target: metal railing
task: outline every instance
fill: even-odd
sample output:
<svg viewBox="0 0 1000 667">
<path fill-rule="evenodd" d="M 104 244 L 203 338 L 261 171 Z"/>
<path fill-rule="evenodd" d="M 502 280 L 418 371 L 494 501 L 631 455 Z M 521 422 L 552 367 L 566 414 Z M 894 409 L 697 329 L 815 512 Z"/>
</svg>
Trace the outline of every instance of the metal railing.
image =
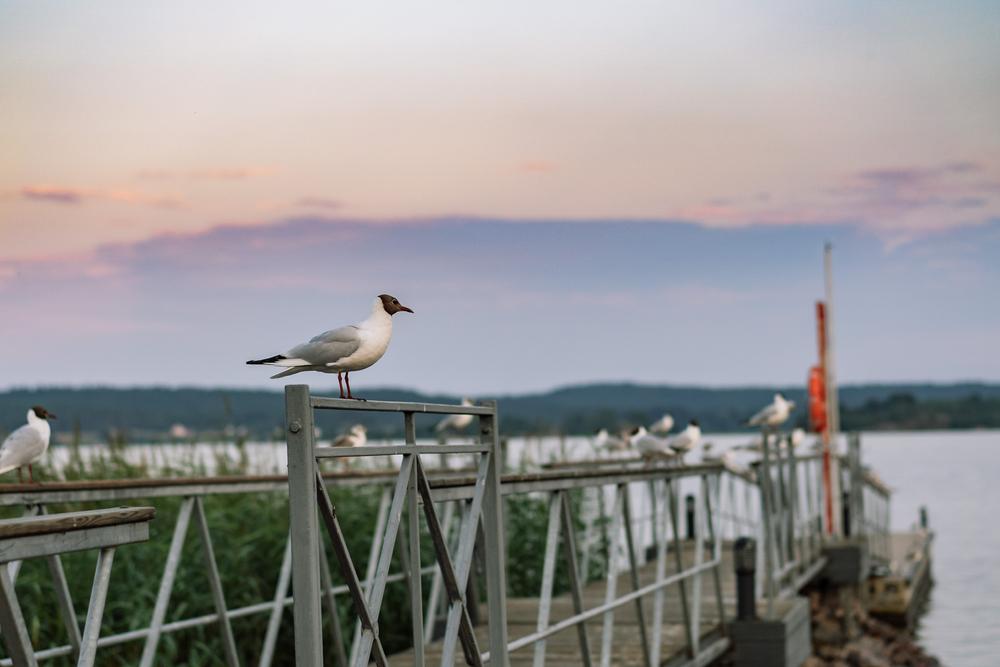
<svg viewBox="0 0 1000 667">
<path fill-rule="evenodd" d="M 106 604 L 113 560 L 117 547 L 148 540 L 148 525 L 155 513 L 153 507 L 136 507 L 34 516 L 0 521 L 0 627 L 5 645 L 14 664 L 20 667 L 33 667 L 37 665 L 37 656 L 34 652 L 8 564 L 32 558 L 46 558 L 55 583 L 60 612 L 72 644 L 72 651 L 80 667 L 90 667 L 95 663 L 102 620 Z M 84 629 L 81 634 L 60 558 L 61 553 L 98 549 L 97 561 Z"/>
<path fill-rule="evenodd" d="M 286 386 L 286 409 L 289 479 L 289 518 L 291 535 L 296 665 L 318 667 L 323 664 L 320 603 L 320 519 L 327 530 L 341 575 L 346 580 L 354 612 L 361 623 L 361 635 L 351 665 L 366 666 L 372 657 L 378 665 L 388 664 L 378 625 L 389 570 L 406 506 L 406 559 L 411 570 L 420 570 L 420 513 L 422 508 L 448 599 L 448 619 L 443 639 L 442 664 L 452 664 L 459 640 L 467 662 L 481 664 L 482 660 L 465 594 L 469 578 L 478 526 L 482 521 L 489 620 L 489 646 L 497 664 L 503 664 L 506 651 L 506 595 L 502 507 L 500 497 L 500 458 L 495 404 L 467 406 L 357 401 L 311 397 L 307 385 Z M 364 587 L 343 534 L 336 509 L 318 475 L 318 460 L 339 457 L 401 455 L 400 469 L 394 487 L 372 580 Z M 420 454 L 477 454 L 478 470 L 453 557 L 436 511 L 430 485 L 420 458 Z M 377 411 L 402 414 L 406 444 L 355 448 L 316 447 L 313 409 Z M 479 443 L 469 445 L 417 445 L 414 417 L 415 413 L 466 414 L 479 418 Z M 422 587 L 419 577 L 409 577 L 414 665 L 423 665 L 424 641 Z"/>
<path fill-rule="evenodd" d="M 846 530 L 848 536 L 866 539 L 869 553 L 875 564 L 888 564 L 891 559 L 890 530 L 890 511 L 891 491 L 874 473 L 863 466 L 861 454 L 861 439 L 859 434 L 853 433 L 848 435 L 848 447 L 842 468 L 846 479 L 842 486 L 847 489 L 845 501 L 847 515 Z"/>
<path fill-rule="evenodd" d="M 217 625 L 227 665 L 239 665 L 231 623 L 235 619 L 261 614 L 269 614 L 267 630 L 262 638 L 253 637 L 259 644 L 257 665 L 267 667 L 272 663 L 283 613 L 293 602 L 288 592 L 291 570 L 291 543 L 286 539 L 283 558 L 275 573 L 274 597 L 236 608 L 227 607 L 204 505 L 206 498 L 240 494 L 285 494 L 288 489 L 287 477 L 283 475 L 146 480 L 111 480 L 49 483 L 32 487 L 19 486 L 16 490 L 0 494 L 0 506 L 23 506 L 25 517 L 43 513 L 50 504 L 98 505 L 128 501 L 174 498 L 181 501 L 148 624 L 138 629 L 103 636 L 96 642 L 99 649 L 131 642 L 144 642 L 140 665 L 154 665 L 163 636 L 205 626 Z M 192 517 L 196 523 L 204 561 L 204 571 L 209 577 L 215 612 L 166 621 Z M 337 485 L 360 487 L 387 484 L 395 475 L 384 472 L 355 472 L 348 475 L 333 473 L 323 475 L 325 483 L 338 479 Z M 51 571 L 60 598 L 59 613 L 67 626 L 75 616 L 68 588 L 60 585 L 61 562 L 56 554 Z M 76 642 L 38 649 L 33 654 L 38 661 L 77 654 Z M 323 593 L 329 609 L 336 609 L 336 596 L 348 593 L 347 585 L 334 586 L 324 575 Z M 12 584 L 16 583 L 21 566 L 20 559 L 5 564 Z M 389 582 L 402 580 L 405 576 L 400 570 L 388 575 Z M 339 645 L 339 624 L 332 623 L 331 632 Z M 434 570 L 429 567 L 422 571 L 422 576 L 431 576 Z M 0 660 L 0 666 L 11 665 L 11 658 Z M 346 664 L 346 659 L 336 661 L 338 665 Z"/>
<path fill-rule="evenodd" d="M 308 592 L 295 602 L 296 660 L 299 665 L 322 664 L 319 597 L 320 523 L 325 524 L 361 626 L 361 648 L 352 652 L 350 665 L 388 664 L 377 623 L 383 598 L 385 565 L 391 560 L 405 509 L 408 529 L 404 549 L 412 567 L 420 563 L 420 511 L 424 516 L 447 599 L 448 623 L 442 640 L 441 665 L 451 665 L 460 643 L 467 664 L 507 664 L 509 653 L 533 646 L 535 665 L 545 664 L 546 640 L 556 633 L 576 629 L 581 663 L 609 665 L 613 652 L 615 611 L 634 604 L 645 665 L 661 664 L 664 600 L 668 589 L 676 587 L 684 622 L 684 644 L 677 646 L 688 664 L 705 664 L 726 649 L 725 609 L 720 579 L 722 562 L 721 517 L 741 532 L 753 524 L 752 512 L 743 506 L 756 486 L 769 601 L 796 589 L 822 568 L 819 502 L 813 499 L 820 469 L 815 461 L 799 461 L 789 446 L 772 461 L 765 443 L 763 461 L 755 473 L 730 471 L 721 463 L 689 466 L 651 465 L 614 461 L 611 465 L 579 467 L 500 477 L 497 464 L 502 459 L 496 429 L 496 405 L 461 406 L 353 401 L 312 397 L 302 385 L 286 388 L 290 498 L 295 589 Z M 316 476 L 320 460 L 371 455 L 401 455 L 400 466 L 380 542 L 381 547 L 370 586 L 363 586 L 340 529 L 336 510 Z M 505 532 L 500 497 L 522 494 L 544 497 L 549 511 L 535 631 L 510 640 L 507 636 L 504 555 Z M 404 445 L 350 449 L 317 446 L 312 432 L 313 411 L 319 409 L 395 412 L 402 415 L 406 437 Z M 480 440 L 474 445 L 420 445 L 415 439 L 414 414 L 472 414 L 480 419 Z M 479 522 L 482 528 L 486 565 L 489 651 L 480 651 L 469 617 L 472 612 L 466 593 Z M 429 484 L 420 457 L 426 455 L 478 455 L 478 475 Z M 606 555 L 604 603 L 584 609 L 583 596 L 593 535 L 603 530 Z M 424 665 L 426 644 L 432 635 L 432 604 L 423 613 L 422 588 L 411 579 L 409 587 L 412 612 L 413 664 Z M 582 560 L 569 493 L 580 489 L 603 495 L 603 489 L 610 489 L 610 502 L 596 503 L 611 510 L 586 518 Z M 681 488 L 685 483 L 697 486 L 692 563 L 687 563 L 679 523 Z M 562 564 L 568 574 L 573 614 L 556 622 L 551 621 L 554 577 L 562 543 Z M 438 517 L 439 508 L 460 500 L 461 530 L 451 545 Z M 655 551 L 654 581 L 642 585 L 639 571 L 648 545 Z M 601 619 L 600 658 L 592 656 L 586 621 Z M 711 618 L 702 605 L 703 577 L 707 574 L 715 591 Z M 637 517 L 633 504 L 645 493 L 647 512 Z M 704 622 L 715 622 L 717 632 L 704 638 L 701 629 Z M 653 618 L 647 623 L 644 598 L 653 598 Z M 721 509 L 724 475 L 731 505 Z M 619 593 L 620 574 L 631 584 L 631 592 Z M 742 497 L 734 491 L 737 483 L 747 484 Z M 672 572 L 667 573 L 667 558 L 672 551 Z M 440 595 L 440 585 L 434 584 L 431 596 Z M 800 476 L 812 482 L 801 486 Z"/>
<path fill-rule="evenodd" d="M 797 591 L 821 571 L 827 561 L 822 554 L 822 546 L 825 540 L 822 523 L 822 474 L 819 456 L 798 456 L 789 436 L 783 436 L 766 429 L 762 433 L 762 457 L 754 466 L 760 502 L 760 525 L 759 542 L 764 548 L 758 552 L 758 558 L 763 560 L 764 578 L 760 582 L 767 605 L 767 616 L 773 615 L 774 602 Z"/>
<path fill-rule="evenodd" d="M 544 664 L 550 637 L 562 631 L 576 632 L 582 663 L 607 665 L 616 651 L 615 614 L 633 607 L 641 629 L 642 663 L 655 666 L 668 657 L 684 664 L 705 664 L 728 646 L 724 627 L 733 605 L 720 588 L 726 541 L 745 534 L 758 537 L 758 588 L 769 602 L 794 593 L 822 568 L 820 461 L 818 456 L 798 456 L 793 448 L 777 444 L 778 434 L 769 434 L 761 461 L 746 470 L 716 461 L 690 466 L 652 465 L 618 460 L 501 476 L 496 407 L 344 401 L 309 396 L 306 387 L 290 387 L 287 396 L 289 476 L 49 483 L 0 492 L 0 506 L 23 506 L 30 515 L 56 503 L 95 504 L 174 497 L 181 501 L 148 626 L 99 638 L 98 647 L 143 641 L 142 665 L 152 665 L 164 635 L 203 626 L 216 626 L 227 665 L 239 664 L 237 647 L 266 667 L 273 660 L 285 609 L 294 606 L 297 665 L 322 655 L 320 604 L 334 620 L 338 609 L 349 603 L 358 619 L 352 638 L 336 623 L 329 623 L 328 647 L 335 665 L 365 665 L 370 657 L 385 665 L 378 619 L 387 584 L 402 581 L 409 594 L 411 644 L 419 657 L 445 627 L 438 650 L 453 659 L 459 648 L 468 664 L 505 664 L 509 652 L 531 649 L 534 665 Z M 290 533 L 275 578 L 273 597 L 235 608 L 227 607 L 204 505 L 209 497 L 231 494 L 290 492 Z M 508 638 L 504 505 L 503 499 L 535 499 L 545 504 L 544 549 L 533 629 Z M 311 420 L 315 409 L 376 411 L 400 413 L 406 435 L 404 444 L 350 449 L 317 446 Z M 216 612 L 166 621 L 191 520 L 195 521 Z M 367 560 L 356 562 L 340 531 L 338 514 L 327 490 L 340 487 L 373 488 L 380 493 Z M 859 490 L 858 533 L 868 535 L 874 551 L 887 542 L 889 491 L 860 466 L 860 450 L 845 488 Z M 419 414 L 471 414 L 479 419 L 478 437 L 472 444 L 417 444 L 414 418 Z M 358 456 L 394 456 L 399 470 L 319 474 L 320 464 Z M 251 652 L 236 644 L 230 621 L 257 614 L 268 614 L 267 632 L 239 640 L 259 642 Z M 478 646 L 474 553 L 484 560 L 488 642 Z M 477 459 L 475 469 L 429 473 L 420 459 L 426 454 Z M 567 575 L 572 614 L 553 620 L 557 574 Z M 665 610 L 672 599 L 680 603 L 682 639 L 665 636 Z M 603 603 L 585 605 L 582 592 L 595 577 L 601 580 Z M 37 650 L 37 660 L 75 654 L 74 643 Z M 325 527 L 343 583 L 335 585 L 320 526 Z M 591 646 L 588 623 L 601 623 L 596 650 Z M 435 555 L 432 562 L 421 562 L 421 544 Z M 294 603 L 288 586 L 309 592 Z M 19 562 L 8 565 L 12 583 L 17 577 Z"/>
</svg>

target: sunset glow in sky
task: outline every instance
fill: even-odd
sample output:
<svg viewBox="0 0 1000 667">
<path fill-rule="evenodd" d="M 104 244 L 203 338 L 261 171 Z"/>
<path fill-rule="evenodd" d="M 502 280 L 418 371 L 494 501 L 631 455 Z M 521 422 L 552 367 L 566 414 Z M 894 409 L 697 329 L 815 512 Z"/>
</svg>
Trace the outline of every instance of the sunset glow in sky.
<svg viewBox="0 0 1000 667">
<path fill-rule="evenodd" d="M 821 294 L 819 257 L 824 239 L 837 245 L 841 376 L 846 380 L 1000 378 L 1000 361 L 986 347 L 1000 338 L 1000 12 L 996 2 L 623 3 L 558 1 L 533 3 L 9 2 L 0 7 L 0 335 L 18 351 L 0 365 L 0 386 L 88 382 L 264 385 L 264 375 L 239 366 L 244 358 L 272 354 L 314 332 L 362 318 L 374 293 L 392 291 L 418 312 L 400 326 L 385 364 L 367 372 L 367 382 L 475 392 L 542 388 L 572 381 L 607 379 L 725 384 L 799 381 L 812 358 L 811 301 Z M 485 343 L 492 358 L 472 371 L 441 361 L 453 349 L 472 353 Z"/>
</svg>

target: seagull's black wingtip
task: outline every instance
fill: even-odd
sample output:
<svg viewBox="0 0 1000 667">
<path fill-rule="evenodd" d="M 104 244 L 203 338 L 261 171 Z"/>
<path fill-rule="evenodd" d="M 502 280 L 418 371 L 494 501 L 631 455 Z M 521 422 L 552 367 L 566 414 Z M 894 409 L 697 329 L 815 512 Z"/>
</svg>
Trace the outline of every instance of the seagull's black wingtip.
<svg viewBox="0 0 1000 667">
<path fill-rule="evenodd" d="M 254 360 L 249 360 L 245 363 L 248 365 L 262 365 L 276 362 L 287 358 L 283 355 L 275 355 L 269 358 Z"/>
</svg>

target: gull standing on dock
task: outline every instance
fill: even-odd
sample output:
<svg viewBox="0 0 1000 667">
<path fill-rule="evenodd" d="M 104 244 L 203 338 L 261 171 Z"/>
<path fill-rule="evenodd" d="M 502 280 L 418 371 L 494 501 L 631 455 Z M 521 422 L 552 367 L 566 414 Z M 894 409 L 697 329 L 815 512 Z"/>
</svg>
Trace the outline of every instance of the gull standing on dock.
<svg viewBox="0 0 1000 667">
<path fill-rule="evenodd" d="M 789 418 L 791 411 L 794 407 L 795 403 L 784 398 L 781 393 L 775 393 L 772 403 L 762 409 L 747 421 L 748 425 L 753 426 L 761 426 L 774 428 L 781 425 Z"/>
<path fill-rule="evenodd" d="M 439 442 L 444 443 L 449 434 L 458 433 L 463 431 L 473 422 L 473 415 L 467 414 L 453 414 L 445 417 L 435 426 L 435 430 L 438 435 Z M 463 398 L 461 402 L 461 406 L 468 407 L 473 406 L 474 402 L 468 398 Z"/>
<path fill-rule="evenodd" d="M 700 442 L 702 433 L 699 424 L 697 420 L 690 420 L 686 428 L 680 433 L 670 442 L 670 446 L 678 455 L 682 463 L 685 454 L 696 446 Z"/>
<path fill-rule="evenodd" d="M 367 442 L 367 428 L 362 424 L 355 424 L 349 428 L 347 432 L 340 435 L 332 441 L 331 446 L 336 447 L 359 447 L 364 446 Z"/>
<path fill-rule="evenodd" d="M 414 313 L 409 307 L 403 306 L 393 295 L 381 294 L 374 301 L 370 316 L 359 324 L 345 326 L 319 334 L 306 343 L 295 346 L 285 353 L 262 359 L 246 361 L 247 365 L 268 365 L 287 368 L 270 377 L 274 379 L 305 371 L 337 373 L 341 398 L 345 398 L 344 387 L 345 381 L 347 386 L 346 398 L 353 399 L 349 381 L 349 372 L 366 369 L 376 363 L 386 352 L 392 333 L 392 315 L 399 312 Z"/>
<path fill-rule="evenodd" d="M 658 435 L 665 435 L 669 433 L 673 427 L 674 423 L 674 418 L 668 413 L 666 413 L 648 427 L 648 432 Z"/>
<path fill-rule="evenodd" d="M 674 459 L 677 455 L 675 451 L 671 447 L 668 440 L 664 438 L 660 438 L 649 433 L 645 427 L 641 426 L 633 431 L 629 439 L 629 445 L 638 451 L 645 460 L 649 461 L 656 458 L 667 459 Z"/>
<path fill-rule="evenodd" d="M 55 419 L 56 415 L 47 411 L 43 406 L 35 406 L 27 411 L 27 423 L 16 430 L 7 437 L 0 448 L 0 474 L 17 469 L 19 482 L 23 482 L 22 467 L 27 466 L 29 470 L 29 479 L 33 483 L 33 475 L 32 464 L 40 459 L 48 449 L 51 433 L 51 429 L 48 419 Z"/>
<path fill-rule="evenodd" d="M 623 451 L 628 449 L 629 444 L 625 439 L 610 434 L 606 428 L 601 428 L 595 434 L 593 440 L 593 447 L 595 451 L 607 450 L 608 451 Z"/>
</svg>

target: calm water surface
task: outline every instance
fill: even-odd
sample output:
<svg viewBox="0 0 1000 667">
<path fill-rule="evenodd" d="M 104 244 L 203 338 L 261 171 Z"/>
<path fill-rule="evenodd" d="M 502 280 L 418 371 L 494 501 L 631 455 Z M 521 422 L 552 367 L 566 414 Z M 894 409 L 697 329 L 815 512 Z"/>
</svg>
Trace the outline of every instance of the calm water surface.
<svg viewBox="0 0 1000 667">
<path fill-rule="evenodd" d="M 928 613 L 923 617 L 919 633 L 922 644 L 950 667 L 995 667 L 1000 665 L 1000 431 L 881 433 L 866 434 L 863 439 L 863 459 L 879 471 L 893 489 L 892 520 L 895 529 L 905 529 L 916 522 L 920 505 L 927 505 L 936 540 L 933 546 L 933 571 L 935 582 Z"/>
</svg>

